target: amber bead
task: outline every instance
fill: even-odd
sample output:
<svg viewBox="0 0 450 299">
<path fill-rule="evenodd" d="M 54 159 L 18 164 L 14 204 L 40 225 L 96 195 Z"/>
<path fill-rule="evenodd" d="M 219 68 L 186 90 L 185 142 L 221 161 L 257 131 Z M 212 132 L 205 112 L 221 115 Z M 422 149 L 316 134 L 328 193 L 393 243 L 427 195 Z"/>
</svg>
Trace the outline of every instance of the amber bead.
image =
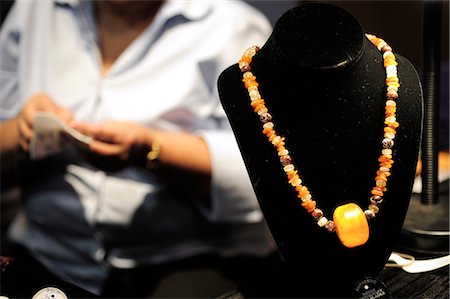
<svg viewBox="0 0 450 299">
<path fill-rule="evenodd" d="M 309 191 L 307 187 L 303 186 L 302 187 L 299 191 L 298 189 L 298 197 L 302 198 L 305 197 L 308 193 L 309 195 Z"/>
<path fill-rule="evenodd" d="M 336 227 L 336 232 L 339 238 L 343 245 L 349 248 L 357 247 L 366 243 L 369 237 L 369 228 L 366 216 L 362 210 L 359 206 L 353 203 L 350 203 L 343 205 L 336 208 L 333 214 L 333 220 Z"/>
<path fill-rule="evenodd" d="M 308 200 L 310 201 L 306 201 L 301 204 L 307 211 L 309 213 L 313 212 L 315 210 L 316 206 L 316 202 L 313 200 Z"/>
</svg>

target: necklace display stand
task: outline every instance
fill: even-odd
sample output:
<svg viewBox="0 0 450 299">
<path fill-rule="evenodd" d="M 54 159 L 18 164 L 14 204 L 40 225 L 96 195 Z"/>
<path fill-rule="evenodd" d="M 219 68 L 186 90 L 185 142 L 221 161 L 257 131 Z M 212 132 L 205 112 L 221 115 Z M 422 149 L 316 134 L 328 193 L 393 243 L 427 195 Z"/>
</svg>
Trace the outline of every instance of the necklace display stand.
<svg viewBox="0 0 450 299">
<path fill-rule="evenodd" d="M 350 202 L 363 206 L 368 205 L 383 133 L 386 95 L 385 74 L 382 55 L 366 38 L 360 25 L 351 14 L 335 6 L 323 4 L 306 4 L 288 11 L 278 20 L 270 37 L 252 61 L 252 71 L 258 78 L 259 90 L 271 110 L 278 129 L 289 141 L 290 154 L 296 163 L 303 180 L 326 214 L 331 214 L 337 206 Z M 400 232 L 408 207 L 419 150 L 422 115 L 422 96 L 418 75 L 409 61 L 395 52 L 395 45 L 391 44 L 397 57 L 400 82 L 399 95 L 397 102 L 397 118 L 400 125 L 395 139 L 394 166 L 382 207 L 376 218 L 371 220 L 369 241 L 364 245 L 351 249 L 343 246 L 336 236 L 318 228 L 316 222 L 306 213 L 292 188 L 287 182 L 276 153 L 261 131 L 261 123 L 249 104 L 248 94 L 242 83 L 242 75 L 237 64 L 224 71 L 219 78 L 219 93 L 234 132 L 261 208 L 283 258 L 283 282 L 279 287 L 279 297 L 350 297 L 358 282 L 367 277 L 376 277 L 383 268 L 392 250 L 393 245 Z"/>
</svg>

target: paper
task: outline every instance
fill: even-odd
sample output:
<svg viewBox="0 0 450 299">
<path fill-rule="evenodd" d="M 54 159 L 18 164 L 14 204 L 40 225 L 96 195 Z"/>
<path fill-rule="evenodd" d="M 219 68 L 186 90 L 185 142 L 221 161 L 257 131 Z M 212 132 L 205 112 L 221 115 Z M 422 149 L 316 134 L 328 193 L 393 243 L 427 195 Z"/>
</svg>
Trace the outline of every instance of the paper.
<svg viewBox="0 0 450 299">
<path fill-rule="evenodd" d="M 44 112 L 37 112 L 34 119 L 33 126 L 34 134 L 30 144 L 30 158 L 34 160 L 44 158 L 58 153 L 70 146 L 77 146 L 86 147 L 91 143 L 92 138 L 81 133 L 70 127 L 60 118 L 52 113 Z"/>
</svg>

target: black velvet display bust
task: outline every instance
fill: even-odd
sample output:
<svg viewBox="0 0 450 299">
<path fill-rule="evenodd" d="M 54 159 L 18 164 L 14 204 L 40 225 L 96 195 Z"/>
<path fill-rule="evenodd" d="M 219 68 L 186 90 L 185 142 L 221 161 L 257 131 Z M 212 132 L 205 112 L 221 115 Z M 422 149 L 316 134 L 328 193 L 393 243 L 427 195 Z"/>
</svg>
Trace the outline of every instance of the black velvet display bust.
<svg viewBox="0 0 450 299">
<path fill-rule="evenodd" d="M 252 61 L 251 68 L 259 83 L 259 90 L 273 118 L 278 133 L 286 137 L 286 145 L 303 181 L 329 220 L 335 207 L 348 202 L 356 202 L 363 210 L 367 209 L 382 147 L 386 93 L 385 81 L 386 77 L 382 55 L 365 36 L 360 24 L 347 12 L 333 5 L 319 4 L 307 4 L 295 8 L 285 13 L 278 21 L 271 36 Z M 280 288 L 280 297 L 350 297 L 356 284 L 366 277 L 376 277 L 383 268 L 404 221 L 412 189 L 420 142 L 422 114 L 422 93 L 417 73 L 409 61 L 395 52 L 395 45 L 390 44 L 398 62 L 398 75 L 400 79 L 399 97 L 397 101 L 397 119 L 400 124 L 395 140 L 393 159 L 395 161 L 380 211 L 375 218 L 369 221 L 370 239 L 365 245 L 350 249 L 343 246 L 335 234 L 319 228 L 313 218 L 302 208 L 294 190 L 288 183 L 275 150 L 262 133 L 262 123 L 253 111 L 237 63 L 224 71 L 219 78 L 219 92 L 223 106 L 229 118 L 260 205 L 285 263 L 285 283 Z"/>
</svg>

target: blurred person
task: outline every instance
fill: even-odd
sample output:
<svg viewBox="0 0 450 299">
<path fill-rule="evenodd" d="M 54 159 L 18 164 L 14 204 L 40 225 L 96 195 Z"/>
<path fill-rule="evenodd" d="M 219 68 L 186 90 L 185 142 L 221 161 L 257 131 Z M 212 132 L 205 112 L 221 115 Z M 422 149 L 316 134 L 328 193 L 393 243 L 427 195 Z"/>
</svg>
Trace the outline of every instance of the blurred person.
<svg viewBox="0 0 450 299">
<path fill-rule="evenodd" d="M 270 32 L 270 25 L 260 13 L 243 3 L 235 1 L 102 1 L 55 0 L 51 1 L 17 1 L 2 26 L 0 36 L 0 143 L 3 176 L 13 169 L 20 169 L 20 184 L 23 196 L 21 209 L 11 225 L 8 236 L 13 244 L 45 266 L 52 275 L 98 295 L 107 296 L 141 296 L 152 289 L 151 272 L 162 265 L 207 256 L 222 259 L 248 257 L 262 260 L 274 252 L 274 245 L 257 204 L 234 138 L 218 98 L 216 82 L 220 72 L 236 61 L 247 46 L 264 43 Z M 39 160 L 27 160 L 18 165 L 4 162 L 30 152 L 34 117 L 38 111 L 50 112 L 58 116 L 71 127 L 93 138 L 89 147 L 84 149 L 71 148 L 61 153 Z M 139 273 L 144 290 L 135 290 L 134 273 Z M 148 152 L 155 155 L 146 160 Z"/>
</svg>

